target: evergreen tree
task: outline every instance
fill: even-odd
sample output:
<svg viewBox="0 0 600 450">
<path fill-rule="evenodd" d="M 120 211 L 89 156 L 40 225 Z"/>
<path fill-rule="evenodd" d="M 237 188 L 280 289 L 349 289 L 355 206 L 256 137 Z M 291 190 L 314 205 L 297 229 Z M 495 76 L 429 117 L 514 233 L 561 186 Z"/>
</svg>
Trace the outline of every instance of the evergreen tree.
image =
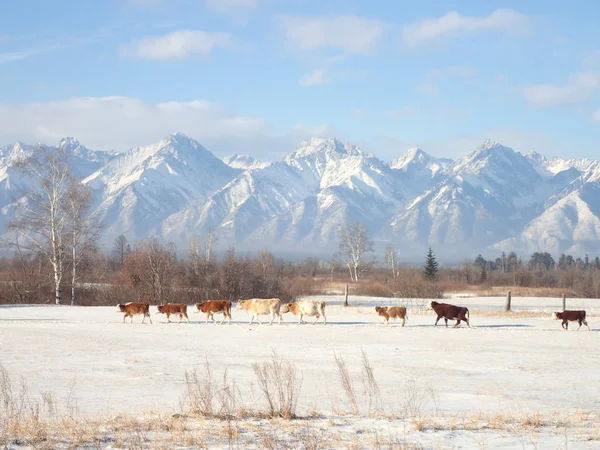
<svg viewBox="0 0 600 450">
<path fill-rule="evenodd" d="M 436 260 L 431 247 L 429 247 L 424 268 L 424 276 L 426 280 L 430 281 L 434 281 L 437 277 L 439 264 Z"/>
</svg>

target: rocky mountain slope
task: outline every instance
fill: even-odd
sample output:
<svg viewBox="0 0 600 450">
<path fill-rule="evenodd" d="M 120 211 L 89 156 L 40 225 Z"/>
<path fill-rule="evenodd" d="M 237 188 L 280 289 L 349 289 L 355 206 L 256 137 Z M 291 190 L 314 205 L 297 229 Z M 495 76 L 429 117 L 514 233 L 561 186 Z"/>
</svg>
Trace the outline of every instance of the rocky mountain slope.
<svg viewBox="0 0 600 450">
<path fill-rule="evenodd" d="M 220 160 L 197 142 L 178 132 L 154 144 L 135 148 L 119 154 L 88 150 L 74 138 L 64 138 L 57 145 L 68 150 L 73 157 L 74 171 L 94 192 L 94 211 L 103 223 L 103 244 L 109 247 L 116 236 L 124 233 L 131 242 L 153 234 L 174 243 L 182 250 L 192 235 L 203 236 L 210 228 L 216 232 L 218 248 L 233 246 L 246 250 L 266 249 L 289 254 L 328 255 L 336 250 L 338 228 L 351 220 L 366 224 L 379 249 L 390 241 L 409 258 L 422 256 L 424 249 L 431 244 L 447 260 L 457 260 L 479 252 L 515 251 L 525 254 L 535 251 L 600 253 L 600 163 L 596 160 L 547 158 L 537 153 L 521 154 L 490 140 L 456 161 L 433 157 L 417 147 L 387 163 L 353 145 L 334 139 L 313 139 L 305 141 L 279 162 L 261 162 L 249 156 L 236 155 Z M 0 218 L 5 222 L 12 216 L 15 203 L 27 189 L 27 182 L 14 171 L 14 162 L 32 150 L 32 146 L 16 143 L 0 148 Z"/>
</svg>

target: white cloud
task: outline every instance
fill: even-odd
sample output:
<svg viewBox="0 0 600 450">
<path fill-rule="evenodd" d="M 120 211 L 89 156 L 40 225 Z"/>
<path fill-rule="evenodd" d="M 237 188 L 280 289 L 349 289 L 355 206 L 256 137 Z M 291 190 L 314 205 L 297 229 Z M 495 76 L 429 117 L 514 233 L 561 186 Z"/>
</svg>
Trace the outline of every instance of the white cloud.
<svg viewBox="0 0 600 450">
<path fill-rule="evenodd" d="M 445 68 L 439 69 L 433 69 L 427 72 L 426 77 L 431 80 L 433 80 L 450 77 L 467 78 L 475 76 L 477 72 L 473 67 L 467 66 L 450 66 Z"/>
<path fill-rule="evenodd" d="M 408 47 L 417 47 L 438 39 L 444 38 L 449 39 L 464 34 L 493 30 L 509 33 L 515 33 L 527 31 L 530 25 L 527 17 L 518 12 L 511 9 L 497 9 L 487 16 L 465 16 L 455 11 L 451 11 L 440 17 L 436 18 L 429 18 L 416 23 L 407 25 L 403 28 L 402 37 L 403 43 Z"/>
<path fill-rule="evenodd" d="M 295 134 L 299 136 L 305 136 L 325 138 L 331 137 L 337 135 L 335 128 L 327 124 L 310 125 L 299 123 L 292 126 L 291 133 Z"/>
<path fill-rule="evenodd" d="M 600 108 L 592 113 L 592 120 L 596 122 L 600 123 Z"/>
<path fill-rule="evenodd" d="M 300 50 L 316 50 L 322 48 L 330 48 L 351 53 L 367 54 L 372 52 L 377 44 L 383 37 L 389 26 L 377 20 L 363 18 L 350 15 L 323 17 L 283 16 L 279 18 L 279 26 L 289 43 Z"/>
<path fill-rule="evenodd" d="M 132 56 L 144 59 L 157 60 L 182 59 L 195 55 L 202 56 L 208 56 L 214 48 L 221 47 L 228 47 L 231 43 L 231 34 L 220 32 L 209 32 L 198 30 L 180 30 L 162 36 L 152 37 L 148 37 L 133 41 L 129 44 L 122 47 L 120 52 L 125 56 Z"/>
<path fill-rule="evenodd" d="M 438 85 L 436 83 L 430 82 L 428 83 L 423 83 L 417 86 L 417 90 L 422 93 L 432 96 L 436 96 L 439 95 L 440 90 Z"/>
<path fill-rule="evenodd" d="M 330 74 L 327 69 L 317 69 L 301 77 L 299 83 L 303 86 L 317 86 L 329 83 L 332 79 Z"/>
<path fill-rule="evenodd" d="M 412 105 L 408 105 L 398 109 L 389 110 L 384 112 L 384 115 L 391 119 L 397 120 L 401 120 L 413 115 L 415 111 L 415 109 Z"/>
<path fill-rule="evenodd" d="M 0 142 L 10 142 L 20 140 L 31 142 L 54 142 L 65 136 L 75 136 L 91 148 L 112 149 L 121 150 L 153 141 L 175 131 L 181 131 L 203 139 L 216 139 L 225 135 L 241 138 L 247 138 L 266 133 L 267 125 L 265 121 L 259 118 L 235 114 L 220 106 L 201 100 L 185 102 L 172 102 L 149 104 L 135 98 L 125 97 L 80 97 L 65 100 L 37 103 L 0 105 Z"/>
<path fill-rule="evenodd" d="M 27 51 L 10 52 L 4 53 L 0 53 L 0 64 L 3 63 L 27 58 L 34 55 L 38 53 L 38 51 L 32 50 L 25 50 Z"/>
<path fill-rule="evenodd" d="M 588 72 L 576 74 L 569 76 L 568 83 L 564 85 L 546 84 L 542 84 L 526 86 L 523 92 L 526 100 L 534 106 L 543 107 L 557 106 L 583 103 L 587 101 L 600 86 L 600 73 Z"/>
<path fill-rule="evenodd" d="M 359 108 L 356 108 L 351 111 L 351 117 L 354 119 L 358 119 L 356 120 L 362 119 L 366 117 L 366 115 L 365 111 Z"/>
<path fill-rule="evenodd" d="M 258 0 L 204 0 L 206 7 L 214 11 L 219 12 L 225 12 L 241 8 L 249 9 L 256 8 L 259 2 Z"/>
<path fill-rule="evenodd" d="M 165 0 L 126 0 L 128 4 L 135 6 L 146 7 L 158 6 L 159 5 L 165 2 L 163 1 Z"/>
<path fill-rule="evenodd" d="M 247 154 L 249 148 L 253 149 L 252 156 L 269 160 L 278 159 L 284 154 L 294 150 L 299 142 L 312 136 L 326 137 L 338 134 L 327 124 L 315 125 L 298 124 L 276 133 L 263 118 L 234 113 L 220 105 L 201 100 L 183 102 L 147 103 L 137 98 L 125 97 L 79 97 L 65 100 L 22 104 L 0 104 L 0 145 L 20 140 L 29 143 L 40 142 L 52 145 L 65 136 L 75 136 L 88 148 L 122 151 L 132 147 L 152 143 L 174 132 L 180 131 L 196 139 L 217 155 L 224 156 L 235 153 Z"/>
</svg>

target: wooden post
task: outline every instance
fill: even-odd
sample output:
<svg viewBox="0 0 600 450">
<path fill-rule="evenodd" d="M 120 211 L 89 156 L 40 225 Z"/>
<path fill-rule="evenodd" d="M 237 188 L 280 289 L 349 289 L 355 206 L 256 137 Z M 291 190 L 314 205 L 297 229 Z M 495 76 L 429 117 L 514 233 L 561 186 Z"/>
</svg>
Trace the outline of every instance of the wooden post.
<svg viewBox="0 0 600 450">
<path fill-rule="evenodd" d="M 506 297 L 505 310 L 506 311 L 510 311 L 511 309 L 511 293 L 510 289 L 507 293 Z"/>
<path fill-rule="evenodd" d="M 563 294 L 562 305 L 563 311 L 567 310 L 566 309 L 566 294 Z"/>
<path fill-rule="evenodd" d="M 345 298 L 344 305 L 345 307 L 349 306 L 348 303 L 348 284 L 346 284 L 345 289 Z"/>
</svg>

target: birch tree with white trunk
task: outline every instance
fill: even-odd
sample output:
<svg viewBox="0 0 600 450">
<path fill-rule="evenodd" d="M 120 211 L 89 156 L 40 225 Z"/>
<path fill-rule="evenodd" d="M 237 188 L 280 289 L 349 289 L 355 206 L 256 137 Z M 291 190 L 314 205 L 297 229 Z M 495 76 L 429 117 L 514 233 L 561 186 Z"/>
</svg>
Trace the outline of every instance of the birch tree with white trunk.
<svg viewBox="0 0 600 450">
<path fill-rule="evenodd" d="M 367 227 L 358 222 L 354 222 L 342 227 L 339 231 L 339 257 L 349 270 L 350 275 L 352 282 L 358 282 L 362 273 L 369 269 L 373 265 L 372 261 L 367 259 L 367 253 L 372 252 L 374 247 L 373 241 L 369 239 Z"/>
<path fill-rule="evenodd" d="M 89 214 L 91 203 L 92 193 L 90 188 L 81 184 L 81 183 L 73 179 L 65 196 L 64 206 L 68 219 L 67 235 L 70 248 L 71 284 L 71 305 L 76 305 L 76 299 L 75 294 L 77 279 L 77 268 L 82 261 L 94 250 L 100 233 L 100 226 L 95 217 Z"/>
<path fill-rule="evenodd" d="M 40 254 L 47 258 L 53 270 L 55 302 L 58 306 L 62 301 L 61 289 L 64 272 L 65 255 L 66 251 L 66 233 L 68 225 L 68 216 L 63 205 L 72 179 L 68 156 L 64 150 L 39 145 L 30 154 L 25 156 L 14 165 L 22 175 L 30 179 L 32 187 L 16 204 L 16 217 L 8 225 L 9 230 L 14 232 L 15 238 L 13 245 L 25 250 Z"/>
</svg>

